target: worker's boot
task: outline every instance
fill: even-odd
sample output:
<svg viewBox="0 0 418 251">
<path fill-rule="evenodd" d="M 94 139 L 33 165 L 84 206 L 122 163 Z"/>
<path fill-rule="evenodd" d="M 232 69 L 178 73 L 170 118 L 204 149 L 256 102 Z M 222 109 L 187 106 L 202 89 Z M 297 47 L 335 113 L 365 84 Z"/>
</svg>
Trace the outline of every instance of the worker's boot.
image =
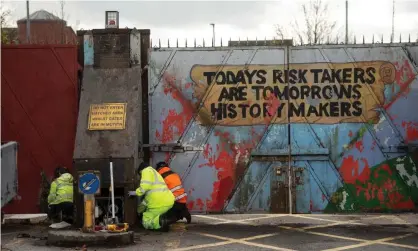
<svg viewBox="0 0 418 251">
<path fill-rule="evenodd" d="M 161 231 L 163 231 L 165 232 L 169 230 L 169 225 L 170 225 L 178 221 L 177 217 L 174 216 L 176 215 L 164 214 L 160 216 L 159 222 L 161 227 Z"/>
<path fill-rule="evenodd" d="M 185 208 L 182 212 L 182 217 L 186 218 L 188 224 L 192 223 L 191 222 L 191 215 L 187 208 Z"/>
<path fill-rule="evenodd" d="M 191 222 L 191 215 L 188 211 L 185 217 L 187 221 L 187 224 L 190 224 Z"/>
<path fill-rule="evenodd" d="M 168 232 L 169 230 L 169 223 L 166 215 L 164 214 L 162 215 L 160 215 L 159 219 L 159 223 L 161 228 L 159 230 L 163 232 Z"/>
</svg>

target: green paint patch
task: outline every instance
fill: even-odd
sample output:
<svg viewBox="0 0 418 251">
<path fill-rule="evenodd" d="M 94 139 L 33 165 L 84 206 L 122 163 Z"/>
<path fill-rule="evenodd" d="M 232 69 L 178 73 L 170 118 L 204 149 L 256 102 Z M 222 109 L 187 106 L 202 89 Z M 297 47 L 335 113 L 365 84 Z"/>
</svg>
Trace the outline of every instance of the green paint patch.
<svg viewBox="0 0 418 251">
<path fill-rule="evenodd" d="M 331 197 L 330 201 L 323 212 L 343 212 L 374 211 L 387 212 L 403 210 L 414 210 L 418 205 L 418 180 L 417 163 L 414 162 L 410 155 L 394 158 L 381 163 L 369 169 L 368 175 L 368 179 L 364 180 L 354 180 L 349 183 L 345 182 L 344 186 L 338 189 Z"/>
</svg>

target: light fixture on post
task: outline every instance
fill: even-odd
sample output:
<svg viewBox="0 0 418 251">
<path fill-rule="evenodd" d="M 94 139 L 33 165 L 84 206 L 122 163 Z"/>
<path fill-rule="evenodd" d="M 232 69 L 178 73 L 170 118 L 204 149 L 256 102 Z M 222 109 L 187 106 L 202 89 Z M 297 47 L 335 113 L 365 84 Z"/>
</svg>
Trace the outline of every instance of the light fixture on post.
<svg viewBox="0 0 418 251">
<path fill-rule="evenodd" d="M 106 11 L 105 20 L 106 23 L 105 28 L 119 28 L 119 12 L 117 11 Z"/>
<path fill-rule="evenodd" d="M 212 45 L 212 47 L 215 47 L 215 24 L 213 23 L 209 24 L 212 26 L 213 30 Z"/>
</svg>

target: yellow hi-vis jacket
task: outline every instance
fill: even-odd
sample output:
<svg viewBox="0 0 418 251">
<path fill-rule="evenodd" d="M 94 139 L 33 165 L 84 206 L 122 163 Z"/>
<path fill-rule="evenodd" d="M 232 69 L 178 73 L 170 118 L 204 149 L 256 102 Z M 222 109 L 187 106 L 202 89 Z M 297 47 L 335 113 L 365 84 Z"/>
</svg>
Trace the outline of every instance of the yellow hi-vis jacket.
<svg viewBox="0 0 418 251">
<path fill-rule="evenodd" d="M 51 184 L 50 190 L 48 198 L 48 204 L 51 205 L 59 204 L 65 202 L 69 202 L 73 203 L 73 177 L 70 173 L 66 173 L 64 174 L 63 174 L 58 178 L 54 180 Z"/>
<path fill-rule="evenodd" d="M 168 188 L 164 180 L 158 172 L 152 167 L 148 166 L 141 171 L 141 177 L 140 186 L 136 190 L 136 195 L 139 197 L 145 196 L 142 201 L 142 204 L 148 208 L 151 208 L 169 207 L 173 206 L 175 199 L 174 195 L 172 193 Z"/>
</svg>

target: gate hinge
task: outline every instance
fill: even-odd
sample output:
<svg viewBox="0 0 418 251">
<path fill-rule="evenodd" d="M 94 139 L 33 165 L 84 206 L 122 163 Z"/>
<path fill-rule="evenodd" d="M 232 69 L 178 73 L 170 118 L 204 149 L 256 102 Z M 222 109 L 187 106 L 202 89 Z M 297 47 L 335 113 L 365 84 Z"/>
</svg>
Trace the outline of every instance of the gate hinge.
<svg viewBox="0 0 418 251">
<path fill-rule="evenodd" d="M 144 148 L 148 148 L 153 152 L 175 152 L 180 153 L 190 151 L 203 151 L 203 147 L 183 146 L 179 144 L 175 143 L 171 143 L 173 144 L 145 144 L 141 146 Z"/>
</svg>

